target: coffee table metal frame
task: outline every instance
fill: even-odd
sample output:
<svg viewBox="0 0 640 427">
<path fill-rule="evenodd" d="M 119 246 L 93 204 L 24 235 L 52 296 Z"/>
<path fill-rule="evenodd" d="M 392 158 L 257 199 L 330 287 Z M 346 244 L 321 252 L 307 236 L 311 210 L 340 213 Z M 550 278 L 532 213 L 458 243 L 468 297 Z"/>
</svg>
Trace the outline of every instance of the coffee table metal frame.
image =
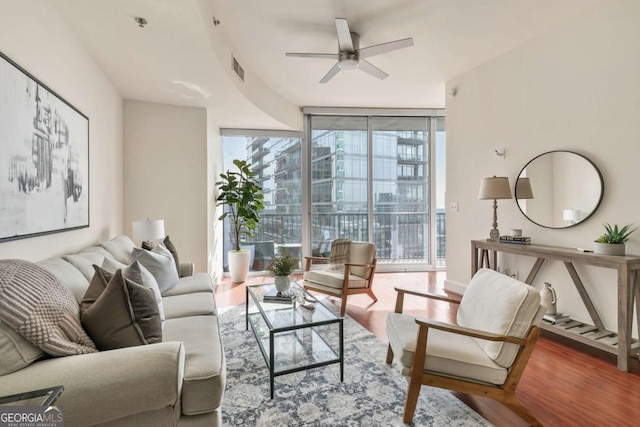
<svg viewBox="0 0 640 427">
<path fill-rule="evenodd" d="M 245 329 L 248 330 L 250 324 L 269 370 L 270 380 L 270 398 L 274 398 L 274 378 L 279 376 L 337 363 L 340 365 L 340 382 L 344 380 L 344 360 L 343 319 L 337 316 L 303 288 L 292 282 L 291 287 L 297 291 L 302 291 L 307 299 L 315 301 L 315 309 L 320 311 L 325 319 L 317 321 L 308 320 L 309 312 L 305 313 L 306 309 L 295 302 L 289 303 L 270 303 L 266 309 L 262 298 L 262 294 L 276 288 L 274 284 L 246 285 L 246 296 Z M 296 332 L 304 329 L 309 329 L 317 343 L 323 344 L 325 350 L 330 357 L 307 364 L 299 364 L 293 363 L 293 366 L 278 370 L 276 366 L 274 341 L 281 336 L 289 339 L 293 336 L 304 350 L 313 353 L 313 349 L 300 340 Z M 339 327 L 338 352 L 316 331 L 316 327 L 335 324 Z M 257 325 L 261 320 L 265 323 L 269 331 L 268 350 L 265 346 Z M 274 325 L 267 313 L 278 311 L 282 318 L 292 320 L 284 325 Z M 249 313 L 250 300 L 259 311 Z"/>
</svg>

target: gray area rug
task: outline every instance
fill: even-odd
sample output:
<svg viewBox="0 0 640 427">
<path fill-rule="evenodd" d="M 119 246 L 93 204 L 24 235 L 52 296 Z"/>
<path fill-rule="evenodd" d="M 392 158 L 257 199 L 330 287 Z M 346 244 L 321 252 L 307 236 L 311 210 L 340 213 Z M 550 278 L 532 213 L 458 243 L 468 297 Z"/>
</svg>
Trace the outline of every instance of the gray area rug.
<svg viewBox="0 0 640 427">
<path fill-rule="evenodd" d="M 344 318 L 344 382 L 340 382 L 338 364 L 321 367 L 275 378 L 275 395 L 273 401 L 269 397 L 269 375 L 267 366 L 251 329 L 245 331 L 244 305 L 220 310 L 221 331 L 227 359 L 227 383 L 222 410 L 223 426 L 392 426 L 491 426 L 489 422 L 473 411 L 447 391 L 423 386 L 420 395 L 413 424 L 403 424 L 402 415 L 408 381 L 400 374 L 397 362 L 390 366 L 385 363 L 386 345 L 348 316 Z"/>
</svg>

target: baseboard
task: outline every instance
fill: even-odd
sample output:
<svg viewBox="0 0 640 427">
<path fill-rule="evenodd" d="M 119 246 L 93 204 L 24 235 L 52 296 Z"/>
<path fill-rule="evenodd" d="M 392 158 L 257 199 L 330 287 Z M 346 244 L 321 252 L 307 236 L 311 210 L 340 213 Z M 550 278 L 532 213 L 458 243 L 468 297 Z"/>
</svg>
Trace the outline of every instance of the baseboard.
<svg viewBox="0 0 640 427">
<path fill-rule="evenodd" d="M 445 279 L 444 284 L 444 289 L 445 291 L 455 293 L 459 295 L 463 295 L 466 289 L 466 285 L 459 284 L 459 283 L 448 280 Z"/>
</svg>

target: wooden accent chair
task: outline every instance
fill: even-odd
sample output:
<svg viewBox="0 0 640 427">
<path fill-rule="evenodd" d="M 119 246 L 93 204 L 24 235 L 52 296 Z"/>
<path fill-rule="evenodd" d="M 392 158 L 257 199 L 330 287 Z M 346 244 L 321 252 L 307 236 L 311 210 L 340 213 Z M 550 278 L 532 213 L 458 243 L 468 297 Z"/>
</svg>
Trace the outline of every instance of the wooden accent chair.
<svg viewBox="0 0 640 427">
<path fill-rule="evenodd" d="M 524 407 L 514 393 L 540 334 L 539 324 L 545 311 L 538 290 L 522 282 L 488 269 L 481 269 L 473 277 L 460 301 L 444 296 L 413 291 L 396 287 L 397 295 L 395 312 L 389 314 L 386 324 L 386 331 L 389 341 L 386 363 L 391 364 L 395 355 L 399 358 L 404 376 L 410 377 L 403 419 L 406 424 L 412 421 L 422 384 L 492 398 L 501 402 L 533 426 L 541 426 L 540 422 Z M 417 318 L 402 313 L 405 294 L 422 296 L 459 305 L 457 316 L 457 325 L 433 320 Z"/>
<path fill-rule="evenodd" d="M 330 257 L 305 257 L 305 268 L 303 286 L 307 289 L 342 298 L 340 316 L 344 316 L 346 309 L 346 303 L 348 295 L 366 293 L 377 303 L 377 298 L 372 290 L 372 286 L 376 265 L 376 248 L 372 243 L 351 241 L 337 240 L 332 241 Z M 311 270 L 312 262 L 330 263 L 330 268 L 326 270 Z M 336 256 L 336 252 L 341 252 L 341 256 Z M 342 262 L 335 262 L 341 258 Z"/>
</svg>

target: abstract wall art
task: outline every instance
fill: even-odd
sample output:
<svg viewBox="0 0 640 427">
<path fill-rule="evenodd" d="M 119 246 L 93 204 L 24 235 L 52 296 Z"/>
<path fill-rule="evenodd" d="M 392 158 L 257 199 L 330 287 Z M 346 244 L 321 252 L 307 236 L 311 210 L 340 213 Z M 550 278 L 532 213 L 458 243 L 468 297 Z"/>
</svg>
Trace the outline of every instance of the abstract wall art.
<svg viewBox="0 0 640 427">
<path fill-rule="evenodd" d="M 0 242 L 81 228 L 89 226 L 89 118 L 6 56 L 0 52 Z"/>
</svg>

